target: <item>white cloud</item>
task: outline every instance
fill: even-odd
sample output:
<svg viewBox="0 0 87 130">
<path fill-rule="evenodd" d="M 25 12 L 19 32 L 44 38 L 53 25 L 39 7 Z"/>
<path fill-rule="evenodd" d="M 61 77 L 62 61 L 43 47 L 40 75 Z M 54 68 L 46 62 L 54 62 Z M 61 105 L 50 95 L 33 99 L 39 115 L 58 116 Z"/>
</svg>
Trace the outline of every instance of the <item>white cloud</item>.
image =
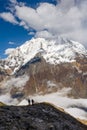
<svg viewBox="0 0 87 130">
<path fill-rule="evenodd" d="M 23 21 L 22 21 L 18 24 L 21 26 L 22 26 L 27 30 L 29 30 L 29 26 Z"/>
<path fill-rule="evenodd" d="M 11 3 L 16 4 L 17 4 L 17 0 L 9 0 Z"/>
<path fill-rule="evenodd" d="M 36 37 L 44 38 L 49 39 L 55 39 L 56 37 L 57 36 L 53 35 L 49 32 L 45 30 L 43 31 L 37 32 L 35 36 Z"/>
<path fill-rule="evenodd" d="M 87 32 L 87 5 L 87 0 L 60 0 L 60 3 L 58 2 L 58 4 L 56 6 L 52 4 L 46 3 L 41 3 L 36 9 L 29 7 L 22 3 L 23 4 L 18 3 L 16 0 L 13 0 L 13 3 L 15 3 L 17 2 L 17 4 L 14 4 L 14 10 L 15 10 L 13 14 L 20 20 L 19 26 L 23 26 L 25 29 L 30 30 L 28 29 L 33 29 L 37 32 L 36 35 L 37 37 L 41 36 L 40 37 L 50 38 L 55 38 L 59 36 L 63 36 L 66 38 L 78 41 L 86 44 L 87 38 L 86 36 Z M 4 18 L 2 15 L 2 18 L 10 22 L 11 22 L 8 17 Z M 13 19 L 14 19 L 12 23 L 17 23 L 17 22 L 14 16 Z"/>
<path fill-rule="evenodd" d="M 39 15 L 37 14 L 36 10 L 35 10 L 32 8 L 25 6 L 19 7 L 21 6 L 16 6 L 16 15 L 22 22 L 23 20 L 26 25 L 27 26 L 32 28 L 36 30 L 40 30 L 44 28 L 41 20 Z M 26 14 L 26 15 L 25 16 L 25 14 Z M 25 25 L 24 24 L 24 26 L 25 26 Z"/>
<path fill-rule="evenodd" d="M 14 48 L 9 48 L 5 50 L 5 55 L 8 55 L 14 51 Z"/>
<path fill-rule="evenodd" d="M 29 32 L 28 35 L 34 35 L 36 33 L 34 32 Z"/>
<path fill-rule="evenodd" d="M 56 5 L 56 6 L 52 4 L 47 3 L 43 3 L 39 5 L 36 9 L 31 8 L 24 5 L 22 6 L 17 5 L 15 8 L 16 9 L 16 13 L 15 15 L 21 20 L 22 24 L 19 24 L 22 26 L 27 29 L 31 28 L 37 31 L 36 36 L 39 37 L 51 38 L 55 38 L 59 35 L 69 38 L 73 40 L 79 41 L 83 43 L 85 42 L 86 44 L 87 38 L 85 36 L 87 33 L 86 29 L 87 27 L 85 20 L 86 22 L 87 20 L 87 16 L 86 12 L 87 8 L 83 1 L 82 4 L 81 4 L 81 0 L 80 1 L 79 3 L 82 5 L 79 6 L 75 5 L 79 2 L 77 0 L 75 3 L 75 0 L 61 0 L 60 4 Z M 47 31 L 44 31 L 45 30 Z"/>
<path fill-rule="evenodd" d="M 9 41 L 8 45 L 9 44 L 11 44 L 11 45 L 15 44 L 15 42 Z"/>
<path fill-rule="evenodd" d="M 16 0 L 9 0 L 11 8 L 15 7 L 15 5 L 23 6 L 27 3 L 25 2 L 19 2 Z"/>
<path fill-rule="evenodd" d="M 0 13 L 0 18 L 1 18 L 6 21 L 14 24 L 18 24 L 18 22 L 17 21 L 13 15 L 14 14 L 12 14 L 9 12 L 2 12 L 4 13 Z"/>
<path fill-rule="evenodd" d="M 28 80 L 29 80 L 29 76 L 25 75 L 18 77 L 17 78 L 13 77 L 8 80 L 6 80 L 8 81 L 4 83 L 3 87 L 5 90 L 5 91 L 9 92 L 7 91 L 11 92 L 9 91 L 14 87 L 19 88 L 17 89 L 23 90 L 24 84 L 25 86 Z"/>
</svg>

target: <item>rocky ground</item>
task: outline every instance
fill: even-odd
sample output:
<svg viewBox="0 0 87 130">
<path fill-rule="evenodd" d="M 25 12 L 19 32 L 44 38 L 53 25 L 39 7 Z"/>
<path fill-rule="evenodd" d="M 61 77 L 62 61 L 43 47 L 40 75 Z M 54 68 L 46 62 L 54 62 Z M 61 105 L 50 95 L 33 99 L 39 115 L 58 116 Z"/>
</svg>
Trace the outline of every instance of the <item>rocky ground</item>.
<svg viewBox="0 0 87 130">
<path fill-rule="evenodd" d="M 74 118 L 67 114 L 59 110 L 48 104 L 44 103 L 39 103 L 41 104 L 36 104 L 29 106 L 1 106 L 0 109 L 0 130 L 87 130 L 87 126 L 84 125 L 79 122 Z"/>
</svg>

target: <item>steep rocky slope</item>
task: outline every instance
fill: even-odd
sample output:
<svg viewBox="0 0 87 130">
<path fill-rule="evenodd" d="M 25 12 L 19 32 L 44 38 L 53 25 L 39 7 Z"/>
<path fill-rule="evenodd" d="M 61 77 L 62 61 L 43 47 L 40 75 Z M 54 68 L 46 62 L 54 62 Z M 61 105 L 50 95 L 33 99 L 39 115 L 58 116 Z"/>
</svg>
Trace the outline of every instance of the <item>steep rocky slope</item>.
<svg viewBox="0 0 87 130">
<path fill-rule="evenodd" d="M 15 73 L 16 78 L 23 75 L 23 74 L 26 75 L 26 74 L 29 75 L 30 78 L 29 79 L 24 87 L 23 91 L 28 95 L 29 94 L 41 93 L 46 94 L 46 93 L 55 92 L 65 87 L 67 88 L 71 88 L 71 90 L 68 96 L 72 96 L 77 98 L 80 97 L 87 97 L 87 74 L 86 72 L 87 68 L 86 59 L 82 59 L 78 61 L 70 63 L 64 63 L 56 65 L 51 65 L 47 63 L 46 62 L 42 57 L 38 57 L 39 60 L 37 60 L 31 63 L 29 63 L 18 70 L 16 74 Z"/>
<path fill-rule="evenodd" d="M 31 106 L 24 106 L 20 107 L 12 106 L 6 106 L 0 107 L 0 130 L 87 130 L 87 126 L 84 125 L 79 122 L 74 118 L 67 114 L 59 110 L 58 110 L 52 106 L 44 103 L 40 103 L 42 104 L 35 104 Z"/>
</svg>

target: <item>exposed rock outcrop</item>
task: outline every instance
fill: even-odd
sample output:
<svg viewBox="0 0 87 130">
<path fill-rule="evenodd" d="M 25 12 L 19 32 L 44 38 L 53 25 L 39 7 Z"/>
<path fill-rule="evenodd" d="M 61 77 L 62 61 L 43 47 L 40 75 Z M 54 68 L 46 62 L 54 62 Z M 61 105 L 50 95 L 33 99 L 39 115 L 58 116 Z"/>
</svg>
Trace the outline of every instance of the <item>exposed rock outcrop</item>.
<svg viewBox="0 0 87 130">
<path fill-rule="evenodd" d="M 87 59 L 82 59 L 78 58 L 78 60 L 74 62 L 70 63 L 62 63 L 57 65 L 53 65 L 46 62 L 42 57 L 38 57 L 39 61 L 34 62 L 30 63 L 30 62 L 26 64 L 26 65 L 19 69 L 15 76 L 17 77 L 22 75 L 25 74 L 29 75 L 30 78 L 29 79 L 24 87 L 23 91 L 24 91 L 26 95 L 38 93 L 42 92 L 44 94 L 52 92 L 55 92 L 65 87 L 67 88 L 71 88 L 71 90 L 68 95 L 69 96 L 73 96 L 75 98 L 80 98 L 78 97 L 86 98 L 87 96 L 87 72 L 86 74 L 87 66 Z"/>
</svg>

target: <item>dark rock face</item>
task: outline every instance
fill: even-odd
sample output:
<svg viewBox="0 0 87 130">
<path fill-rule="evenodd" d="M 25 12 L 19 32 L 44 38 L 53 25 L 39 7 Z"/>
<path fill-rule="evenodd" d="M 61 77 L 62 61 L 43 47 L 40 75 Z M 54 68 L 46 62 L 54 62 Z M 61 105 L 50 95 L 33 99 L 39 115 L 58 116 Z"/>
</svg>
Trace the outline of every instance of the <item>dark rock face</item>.
<svg viewBox="0 0 87 130">
<path fill-rule="evenodd" d="M 0 68 L 0 82 L 4 80 L 8 75 L 7 71 L 5 71 L 5 70 Z"/>
<path fill-rule="evenodd" d="M 33 59 L 24 66 L 21 68 L 19 70 L 15 75 L 17 77 L 22 75 L 25 74 L 29 75 L 29 80 L 24 87 L 23 91 L 25 94 L 26 95 L 31 95 L 37 93 L 37 94 L 41 92 L 41 93 L 45 94 L 58 91 L 63 88 L 65 87 L 68 88 L 70 87 L 72 89 L 68 96 L 70 96 L 76 98 L 87 98 L 87 72 L 86 74 L 87 68 L 87 58 L 79 59 L 81 58 L 76 59 L 76 61 L 71 63 L 63 63 L 55 65 L 54 65 L 47 63 L 40 55 L 40 59 L 38 55 L 37 57 Z M 49 85 L 49 83 L 50 83 L 56 86 L 50 86 Z"/>
<path fill-rule="evenodd" d="M 38 53 L 36 56 L 24 65 L 20 67 L 20 69 L 13 75 L 7 75 L 11 73 L 9 71 L 5 70 L 4 74 L 2 70 L 0 70 L 0 82 L 1 84 L 0 89 L 0 93 L 4 93 L 5 89 L 3 88 L 2 87 L 4 83 L 4 82 L 1 81 L 5 80 L 6 83 L 12 77 L 18 78 L 18 77 L 27 75 L 29 76 L 29 80 L 27 81 L 25 85 L 23 85 L 21 90 L 18 89 L 19 86 L 13 87 L 14 86 L 10 86 L 11 88 L 10 93 L 13 99 L 14 98 L 20 99 L 22 98 L 30 95 L 37 94 L 46 94 L 56 92 L 61 90 L 64 88 L 70 88 L 72 89 L 68 92 L 67 96 L 75 98 L 87 98 L 87 58 L 83 57 L 83 58 L 78 57 L 75 62 L 69 63 L 63 63 L 52 65 L 54 64 L 50 64 L 47 62 L 45 60 L 41 55 L 41 54 Z M 21 97 L 19 93 L 23 94 L 21 95 Z M 5 77 L 9 76 L 8 77 L 8 78 Z"/>
<path fill-rule="evenodd" d="M 58 110 L 52 106 L 44 103 L 40 103 L 42 104 L 35 104 L 31 106 L 21 106 L 23 107 L 17 106 L 6 106 L 0 107 L 0 130 L 87 130 L 87 126 L 84 125 L 79 122 L 75 119 L 69 115 L 62 112 Z"/>
<path fill-rule="evenodd" d="M 26 70 L 33 64 L 35 64 L 39 62 L 41 62 L 41 58 L 39 57 L 35 57 L 32 59 L 24 65 L 21 67 L 20 68 L 15 74 L 16 77 L 21 76 L 24 74 L 28 73 L 27 72 Z"/>
</svg>

